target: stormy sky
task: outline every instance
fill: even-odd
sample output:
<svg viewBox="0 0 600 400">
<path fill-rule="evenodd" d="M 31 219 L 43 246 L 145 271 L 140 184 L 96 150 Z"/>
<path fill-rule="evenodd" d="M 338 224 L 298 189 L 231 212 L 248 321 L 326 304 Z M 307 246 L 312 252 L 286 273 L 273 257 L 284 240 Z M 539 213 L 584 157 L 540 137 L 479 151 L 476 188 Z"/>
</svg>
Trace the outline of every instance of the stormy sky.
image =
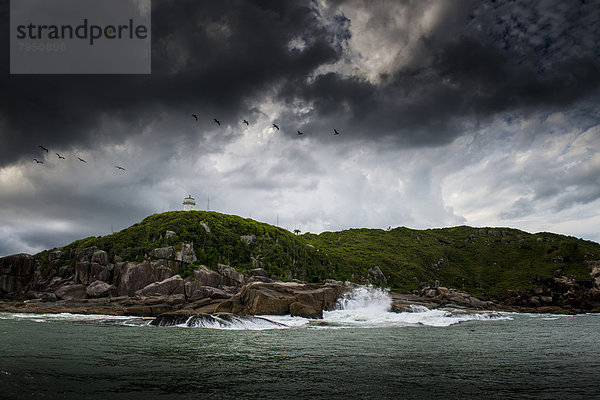
<svg viewBox="0 0 600 400">
<path fill-rule="evenodd" d="M 196 209 L 211 209 L 307 232 L 364 227 L 383 228 L 401 226 L 419 229 L 461 225 L 515 227 L 529 232 L 550 231 L 600 242 L 600 1 L 279 1 L 152 1 L 152 73 L 148 75 L 10 75 L 7 56 L 1 65 L 0 96 L 0 256 L 18 252 L 32 253 L 83 238 L 119 231 L 153 213 L 182 209 L 182 199 L 190 193 L 197 201 Z M 1 1 L 3 53 L 9 55 L 9 1 Z"/>
</svg>

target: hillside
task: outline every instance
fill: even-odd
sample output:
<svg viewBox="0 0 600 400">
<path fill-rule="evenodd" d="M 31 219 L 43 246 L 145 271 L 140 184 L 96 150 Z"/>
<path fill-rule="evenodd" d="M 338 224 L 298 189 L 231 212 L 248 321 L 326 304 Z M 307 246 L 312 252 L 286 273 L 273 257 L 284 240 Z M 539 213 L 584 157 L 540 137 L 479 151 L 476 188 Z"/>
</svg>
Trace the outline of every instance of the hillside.
<svg viewBox="0 0 600 400">
<path fill-rule="evenodd" d="M 589 270 L 584 261 L 600 259 L 600 245 L 589 241 L 548 233 L 532 234 L 509 228 L 475 228 L 464 226 L 440 229 L 414 230 L 401 227 L 385 231 L 376 229 L 353 229 L 337 232 L 297 235 L 281 228 L 232 215 L 203 211 L 174 211 L 149 216 L 141 222 L 114 234 L 78 240 L 62 248 L 62 262 L 75 264 L 75 254 L 93 245 L 107 252 L 110 260 L 117 256 L 126 261 L 143 261 L 154 248 L 172 246 L 181 250 L 182 242 L 193 243 L 196 261 L 178 271 L 184 277 L 201 264 L 214 268 L 219 263 L 228 264 L 241 271 L 262 267 L 270 275 L 282 280 L 299 279 L 311 282 L 320 282 L 328 278 L 381 284 L 406 292 L 417 289 L 423 284 L 432 284 L 437 280 L 442 285 L 462 289 L 480 298 L 495 298 L 505 295 L 508 290 L 533 288 L 535 277 L 550 277 L 558 269 L 578 279 L 589 279 Z M 48 262 L 48 250 L 35 255 L 45 274 L 51 275 L 56 273 Z M 175 232 L 174 237 L 167 237 L 166 230 Z M 386 278 L 380 277 L 379 269 Z"/>
<path fill-rule="evenodd" d="M 84 238 L 63 247 L 63 261 L 74 263 L 74 255 L 89 247 L 95 246 L 107 252 L 110 260 L 117 256 L 126 261 L 143 261 L 153 249 L 172 245 L 176 250 L 181 250 L 182 242 L 193 244 L 197 261 L 187 267 L 179 273 L 184 276 L 189 275 L 194 268 L 200 265 L 205 265 L 215 268 L 218 263 L 231 265 L 241 271 L 262 266 L 271 275 L 287 280 L 295 278 L 312 281 L 319 281 L 328 277 L 328 271 L 322 264 L 319 252 L 308 246 L 303 238 L 281 228 L 237 216 L 205 211 L 174 211 L 152 215 L 124 230 L 107 236 Z M 47 250 L 35 255 L 42 267 L 49 268 Z M 166 237 L 166 231 L 176 232 L 174 237 Z"/>
<path fill-rule="evenodd" d="M 451 228 L 420 230 L 414 230 L 402 227 L 386 231 L 374 229 L 354 229 L 337 232 L 325 232 L 318 235 L 308 234 L 304 236 L 309 243 L 328 254 L 331 271 L 340 279 L 359 280 L 369 276 L 369 269 L 377 265 L 385 275 L 390 286 L 406 291 L 417 288 L 423 283 L 431 284 L 437 280 L 441 285 L 465 290 L 473 295 L 485 298 L 493 298 L 504 296 L 508 290 L 524 290 L 533 288 L 535 277 L 551 277 L 556 270 L 561 269 L 567 275 L 580 279 L 590 279 L 590 269 L 584 262 L 600 258 L 600 244 L 566 236 L 549 233 L 530 234 L 516 229 L 500 228 L 478 228 L 460 226 Z"/>
</svg>

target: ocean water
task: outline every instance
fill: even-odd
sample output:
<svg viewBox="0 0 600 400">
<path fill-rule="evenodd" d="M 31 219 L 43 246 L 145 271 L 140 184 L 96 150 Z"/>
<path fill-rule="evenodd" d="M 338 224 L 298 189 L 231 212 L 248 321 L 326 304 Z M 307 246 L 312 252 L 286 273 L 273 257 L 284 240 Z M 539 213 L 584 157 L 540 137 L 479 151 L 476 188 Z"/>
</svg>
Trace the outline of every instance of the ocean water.
<svg viewBox="0 0 600 400">
<path fill-rule="evenodd" d="M 158 327 L 148 325 L 151 319 L 107 316 L 10 314 L 0 313 L 0 399 L 279 399 L 438 399 L 587 399 L 600 398 L 600 314 L 570 316 L 500 313 L 465 313 L 458 310 L 429 310 L 421 306 L 412 313 L 388 313 L 390 298 L 385 292 L 363 287 L 339 302 L 339 310 L 325 313 L 323 320 L 265 316 L 268 320 L 215 321 L 188 326 Z"/>
</svg>

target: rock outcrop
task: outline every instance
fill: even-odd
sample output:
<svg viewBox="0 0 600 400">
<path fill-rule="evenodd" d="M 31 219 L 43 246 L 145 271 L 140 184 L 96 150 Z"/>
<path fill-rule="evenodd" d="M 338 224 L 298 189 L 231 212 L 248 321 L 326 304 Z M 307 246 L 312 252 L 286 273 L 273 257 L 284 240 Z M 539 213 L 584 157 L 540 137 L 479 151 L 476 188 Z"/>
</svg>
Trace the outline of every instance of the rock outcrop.
<svg viewBox="0 0 600 400">
<path fill-rule="evenodd" d="M 23 254 L 15 254 L 0 258 L 0 294 L 5 293 L 7 294 L 22 293 L 26 290 L 33 279 L 36 269 L 36 260 L 30 255 L 22 253 Z"/>
<path fill-rule="evenodd" d="M 467 293 L 456 289 L 439 286 L 424 286 L 418 295 L 425 298 L 429 301 L 442 305 L 448 305 L 466 307 L 471 308 L 484 309 L 489 306 L 489 302 L 483 301 L 475 297 L 471 296 Z"/>
<path fill-rule="evenodd" d="M 224 286 L 241 286 L 244 282 L 245 279 L 244 274 L 236 270 L 230 266 L 222 264 L 217 264 L 217 270 L 220 275 L 224 277 Z"/>
<path fill-rule="evenodd" d="M 217 272 L 210 269 L 206 266 L 202 265 L 197 269 L 193 271 L 193 281 L 189 282 L 190 284 L 190 294 L 194 291 L 194 287 L 207 286 L 218 287 L 224 284 L 224 280 L 222 276 Z"/>
<path fill-rule="evenodd" d="M 182 243 L 182 249 L 176 253 L 175 258 L 175 260 L 182 262 L 184 264 L 190 264 L 198 260 L 195 254 L 193 244 L 191 243 Z"/>
<path fill-rule="evenodd" d="M 387 283 L 387 279 L 381 270 L 378 266 L 374 266 L 368 270 L 368 275 L 367 279 L 368 283 L 379 285 L 386 285 Z"/>
<path fill-rule="evenodd" d="M 323 285 L 294 282 L 276 282 L 272 283 L 252 282 L 243 287 L 238 294 L 220 304 L 217 308 L 216 312 L 227 312 L 242 315 L 283 315 L 290 314 L 290 304 L 299 303 L 293 307 L 296 312 L 309 313 L 317 317 L 322 315 L 323 310 L 330 310 L 334 308 L 337 299 L 350 288 L 340 282 Z"/>
<path fill-rule="evenodd" d="M 200 221 L 200 224 L 204 229 L 206 233 L 211 233 L 210 227 L 203 221 Z"/>
<path fill-rule="evenodd" d="M 48 253 L 48 260 L 51 264 L 52 263 L 59 260 L 62 256 L 63 255 L 63 251 L 59 250 L 55 250 Z"/>
<path fill-rule="evenodd" d="M 241 235 L 240 237 L 241 241 L 249 245 L 249 244 L 253 243 L 256 239 L 256 236 L 253 234 L 249 235 Z"/>
<path fill-rule="evenodd" d="M 185 295 L 184 286 L 184 281 L 179 275 L 175 275 L 159 282 L 154 282 L 135 292 L 136 296 L 167 296 L 179 294 Z"/>
<path fill-rule="evenodd" d="M 219 264 L 218 271 L 211 270 L 207 267 L 203 265 L 193 272 L 193 279 L 187 279 L 185 285 L 185 291 L 186 295 L 192 302 L 203 298 L 220 299 L 230 298 L 233 294 L 237 293 L 240 287 L 245 282 L 246 277 L 240 272 L 227 265 Z"/>
<path fill-rule="evenodd" d="M 312 319 L 323 319 L 323 310 L 318 308 L 318 310 L 314 308 L 310 305 L 299 302 L 294 302 L 289 305 L 290 315 L 293 316 L 302 317 Z"/>
<path fill-rule="evenodd" d="M 108 297 L 111 293 L 116 294 L 116 287 L 105 282 L 100 280 L 96 280 L 87 287 L 86 292 L 87 296 L 91 298 Z"/>
<path fill-rule="evenodd" d="M 62 300 L 68 300 L 85 299 L 87 295 L 86 290 L 86 285 L 80 284 L 75 284 L 69 285 L 62 286 L 56 290 L 54 294 L 56 295 L 57 299 Z"/>
<path fill-rule="evenodd" d="M 230 299 L 233 295 L 232 293 L 222 289 L 216 287 L 206 286 L 201 286 L 197 287 L 192 291 L 188 291 L 188 287 L 186 283 L 186 293 L 191 293 L 187 296 L 188 300 L 192 302 L 207 298 L 210 299 Z"/>
<path fill-rule="evenodd" d="M 590 274 L 591 280 L 578 280 L 565 275 L 562 270 L 556 270 L 553 278 L 537 278 L 536 281 L 540 286 L 528 291 L 511 290 L 505 298 L 499 300 L 499 303 L 508 306 L 518 308 L 529 308 L 533 309 L 524 311 L 533 311 L 536 309 L 541 312 L 559 312 L 557 309 L 572 313 L 596 310 L 600 309 L 600 286 L 597 279 L 600 274 L 600 265 L 593 264 L 595 261 L 590 264 L 591 269 Z"/>
<path fill-rule="evenodd" d="M 115 268 L 115 285 L 117 288 L 118 296 L 134 296 L 137 291 L 152 283 L 162 281 L 174 275 L 172 269 L 167 266 L 162 262 L 153 262 L 147 261 L 139 264 L 133 263 L 119 263 Z"/>
<path fill-rule="evenodd" d="M 89 247 L 77 254 L 74 272 L 75 276 L 74 279 L 75 283 L 83 284 L 87 285 L 97 280 L 100 280 L 109 283 L 111 280 L 113 265 L 108 263 L 108 256 L 106 252 L 95 247 Z"/>
<path fill-rule="evenodd" d="M 175 252 L 173 246 L 166 246 L 168 247 L 157 248 L 152 250 L 149 254 L 151 258 L 156 259 L 168 259 L 172 258 Z"/>
</svg>

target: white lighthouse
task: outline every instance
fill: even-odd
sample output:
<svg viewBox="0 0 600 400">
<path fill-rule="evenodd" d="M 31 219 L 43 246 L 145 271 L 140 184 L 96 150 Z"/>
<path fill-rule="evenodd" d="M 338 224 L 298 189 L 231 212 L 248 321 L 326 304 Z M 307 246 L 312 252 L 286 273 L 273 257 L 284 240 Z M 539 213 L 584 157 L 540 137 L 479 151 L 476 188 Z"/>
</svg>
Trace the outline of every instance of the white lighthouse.
<svg viewBox="0 0 600 400">
<path fill-rule="evenodd" d="M 184 212 L 185 211 L 189 211 L 194 209 L 196 202 L 195 204 L 195 199 L 191 197 L 191 195 L 187 196 L 189 197 L 184 198 L 183 205 Z"/>
</svg>

